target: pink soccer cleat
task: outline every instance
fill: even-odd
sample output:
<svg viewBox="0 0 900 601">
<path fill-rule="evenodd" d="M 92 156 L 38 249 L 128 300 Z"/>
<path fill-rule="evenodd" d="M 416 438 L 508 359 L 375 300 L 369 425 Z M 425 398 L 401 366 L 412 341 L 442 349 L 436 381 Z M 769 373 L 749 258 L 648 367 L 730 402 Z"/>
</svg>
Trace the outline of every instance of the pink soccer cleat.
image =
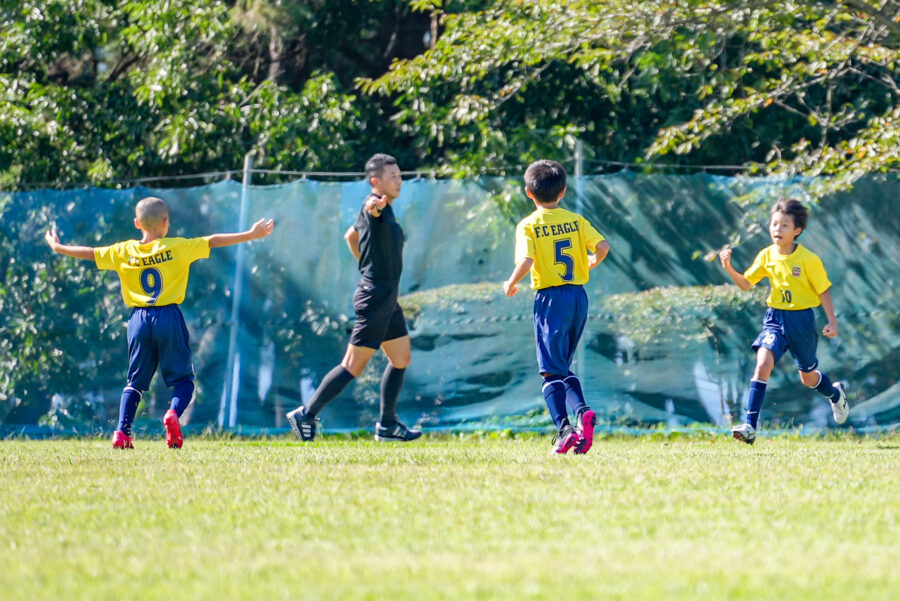
<svg viewBox="0 0 900 601">
<path fill-rule="evenodd" d="M 112 445 L 114 449 L 133 449 L 133 438 L 126 435 L 120 430 L 116 430 L 113 436 L 112 441 Z"/>
<path fill-rule="evenodd" d="M 167 433 L 166 437 L 166 441 L 169 448 L 182 448 L 183 442 L 183 437 L 180 426 L 179 419 L 175 411 L 171 409 L 165 413 L 163 420 Z"/>
<path fill-rule="evenodd" d="M 595 412 L 590 409 L 586 409 L 578 418 L 577 429 L 580 435 L 575 445 L 574 453 L 579 454 L 584 454 L 588 452 L 592 446 L 594 434 L 594 430 L 597 421 Z"/>
</svg>

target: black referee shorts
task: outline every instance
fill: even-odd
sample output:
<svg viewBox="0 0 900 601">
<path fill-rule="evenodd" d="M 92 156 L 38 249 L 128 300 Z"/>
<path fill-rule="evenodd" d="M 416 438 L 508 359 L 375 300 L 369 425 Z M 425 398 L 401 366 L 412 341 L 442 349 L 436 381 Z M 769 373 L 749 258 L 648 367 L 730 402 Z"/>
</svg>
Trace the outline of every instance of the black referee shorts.
<svg viewBox="0 0 900 601">
<path fill-rule="evenodd" d="M 356 322 L 350 338 L 350 345 L 378 349 L 384 341 L 388 341 L 408 335 L 405 319 L 402 310 L 397 301 L 398 293 L 398 284 L 362 280 L 357 286 L 353 299 L 353 305 L 356 316 Z"/>
</svg>

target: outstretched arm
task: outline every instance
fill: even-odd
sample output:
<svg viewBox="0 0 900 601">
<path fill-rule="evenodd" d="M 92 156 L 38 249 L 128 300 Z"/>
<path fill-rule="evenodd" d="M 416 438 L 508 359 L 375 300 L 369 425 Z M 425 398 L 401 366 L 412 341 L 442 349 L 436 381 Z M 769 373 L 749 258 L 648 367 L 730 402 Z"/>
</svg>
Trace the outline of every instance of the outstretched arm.
<svg viewBox="0 0 900 601">
<path fill-rule="evenodd" d="M 594 254 L 590 255 L 588 259 L 588 268 L 591 270 L 605 260 L 609 252 L 610 248 L 608 241 L 604 240 L 597 244 Z"/>
<path fill-rule="evenodd" d="M 379 218 L 387 203 L 387 195 L 378 196 L 372 193 L 365 203 L 365 210 L 375 218 Z"/>
<path fill-rule="evenodd" d="M 351 225 L 345 233 L 344 238 L 350 251 L 357 260 L 359 260 L 361 255 L 359 244 L 359 232 Z"/>
<path fill-rule="evenodd" d="M 72 257 L 90 260 L 94 260 L 95 256 L 93 247 L 65 245 L 60 242 L 55 226 L 45 233 L 45 240 L 54 252 Z"/>
<path fill-rule="evenodd" d="M 732 249 L 730 248 L 725 248 L 718 254 L 723 267 L 734 282 L 741 290 L 747 291 L 751 289 L 753 285 L 744 275 L 735 270 L 731 263 Z"/>
<path fill-rule="evenodd" d="M 829 290 L 827 290 L 819 296 L 823 309 L 825 312 L 828 319 L 828 322 L 823 330 L 823 335 L 829 338 L 833 338 L 838 335 L 838 327 L 837 320 Z"/>
<path fill-rule="evenodd" d="M 514 296 L 518 290 L 517 285 L 525 276 L 530 270 L 533 264 L 533 259 L 527 257 L 517 264 L 508 280 L 503 283 L 504 293 L 509 297 Z"/>
<path fill-rule="evenodd" d="M 210 248 L 223 247 L 265 237 L 272 233 L 274 226 L 273 220 L 260 219 L 259 221 L 255 222 L 251 228 L 245 232 L 224 234 L 214 234 L 208 238 L 209 242 Z"/>
</svg>

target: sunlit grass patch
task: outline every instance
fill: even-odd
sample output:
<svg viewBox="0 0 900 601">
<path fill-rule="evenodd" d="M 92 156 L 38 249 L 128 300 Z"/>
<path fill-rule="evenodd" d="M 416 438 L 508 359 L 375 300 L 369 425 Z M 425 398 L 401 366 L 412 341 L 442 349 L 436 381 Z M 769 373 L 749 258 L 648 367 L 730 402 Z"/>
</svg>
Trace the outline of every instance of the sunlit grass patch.
<svg viewBox="0 0 900 601">
<path fill-rule="evenodd" d="M 900 437 L 879 438 L 778 436 L 759 440 L 753 448 L 713 434 L 602 436 L 587 456 L 551 456 L 549 436 L 500 432 L 429 435 L 423 443 L 377 444 L 368 437 L 330 436 L 310 444 L 286 438 L 253 441 L 188 439 L 180 452 L 167 449 L 161 440 L 140 441 L 133 452 L 112 451 L 106 440 L 5 441 L 0 451 L 0 587 L 23 599 L 306 599 L 599 599 L 822 599 L 889 598 L 900 586 L 895 560 L 900 554 L 900 514 L 894 502 L 900 492 Z"/>
</svg>

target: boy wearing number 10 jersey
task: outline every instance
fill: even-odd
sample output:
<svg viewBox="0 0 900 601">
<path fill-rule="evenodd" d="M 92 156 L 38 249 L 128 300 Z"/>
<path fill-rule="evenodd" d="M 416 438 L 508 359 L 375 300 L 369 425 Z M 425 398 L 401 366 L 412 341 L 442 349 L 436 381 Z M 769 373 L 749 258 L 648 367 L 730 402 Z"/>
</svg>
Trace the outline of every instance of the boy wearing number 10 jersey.
<svg viewBox="0 0 900 601">
<path fill-rule="evenodd" d="M 787 198 L 777 201 L 770 211 L 769 231 L 773 244 L 759 252 L 751 266 L 742 275 L 731 264 L 732 249 L 724 249 L 719 255 L 723 267 L 737 286 L 746 291 L 766 277 L 770 280 L 771 287 L 762 331 L 751 346 L 757 354 L 757 363 L 749 389 L 746 422 L 731 429 L 733 437 L 748 444 L 754 444 L 759 414 L 764 398 L 768 381 L 775 364 L 790 349 L 803 384 L 816 390 L 830 400 L 835 423 L 842 424 L 848 419 L 849 409 L 843 383 L 832 383 L 827 374 L 818 370 L 816 325 L 813 309 L 821 305 L 828 319 L 822 335 L 833 339 L 839 332 L 830 292 L 831 285 L 821 258 L 795 241 L 807 227 L 808 209 L 799 200 Z"/>
<path fill-rule="evenodd" d="M 197 260 L 208 258 L 211 248 L 231 245 L 269 235 L 273 230 L 273 221 L 258 220 L 246 233 L 218 234 L 192 239 L 167 237 L 169 226 L 169 209 L 162 199 L 148 196 L 136 205 L 134 225 L 143 233 L 141 240 L 131 240 L 104 247 L 95 248 L 61 244 L 55 228 L 46 233 L 46 241 L 56 253 L 95 261 L 99 269 L 116 271 L 120 278 L 123 300 L 132 310 L 127 329 L 129 360 L 127 383 L 121 398 L 119 420 L 112 442 L 114 448 L 133 448 L 132 426 L 143 391 L 147 390 L 158 367 L 167 386 L 173 388 L 171 404 L 163 419 L 170 448 L 181 448 L 183 441 L 179 419 L 191 401 L 194 388 L 194 376 L 187 328 L 178 305 L 184 300 L 191 263 Z"/>
<path fill-rule="evenodd" d="M 567 176 L 564 168 L 556 161 L 540 160 L 529 165 L 524 176 L 526 194 L 533 202 L 536 210 L 517 225 L 515 252 L 516 267 L 503 287 L 507 297 L 516 294 L 518 282 L 530 272 L 533 287 L 536 291 L 534 303 L 534 325 L 539 371 L 543 379 L 542 392 L 552 419 L 558 431 L 554 444 L 554 453 L 565 453 L 574 448 L 574 453 L 583 454 L 591 448 L 597 416 L 586 404 L 580 381 L 570 368 L 587 319 L 588 298 L 583 286 L 589 280 L 589 271 L 604 260 L 609 251 L 609 243 L 583 216 L 558 207 L 565 193 Z M 567 404 L 576 416 L 575 427 L 569 422 Z"/>
</svg>

